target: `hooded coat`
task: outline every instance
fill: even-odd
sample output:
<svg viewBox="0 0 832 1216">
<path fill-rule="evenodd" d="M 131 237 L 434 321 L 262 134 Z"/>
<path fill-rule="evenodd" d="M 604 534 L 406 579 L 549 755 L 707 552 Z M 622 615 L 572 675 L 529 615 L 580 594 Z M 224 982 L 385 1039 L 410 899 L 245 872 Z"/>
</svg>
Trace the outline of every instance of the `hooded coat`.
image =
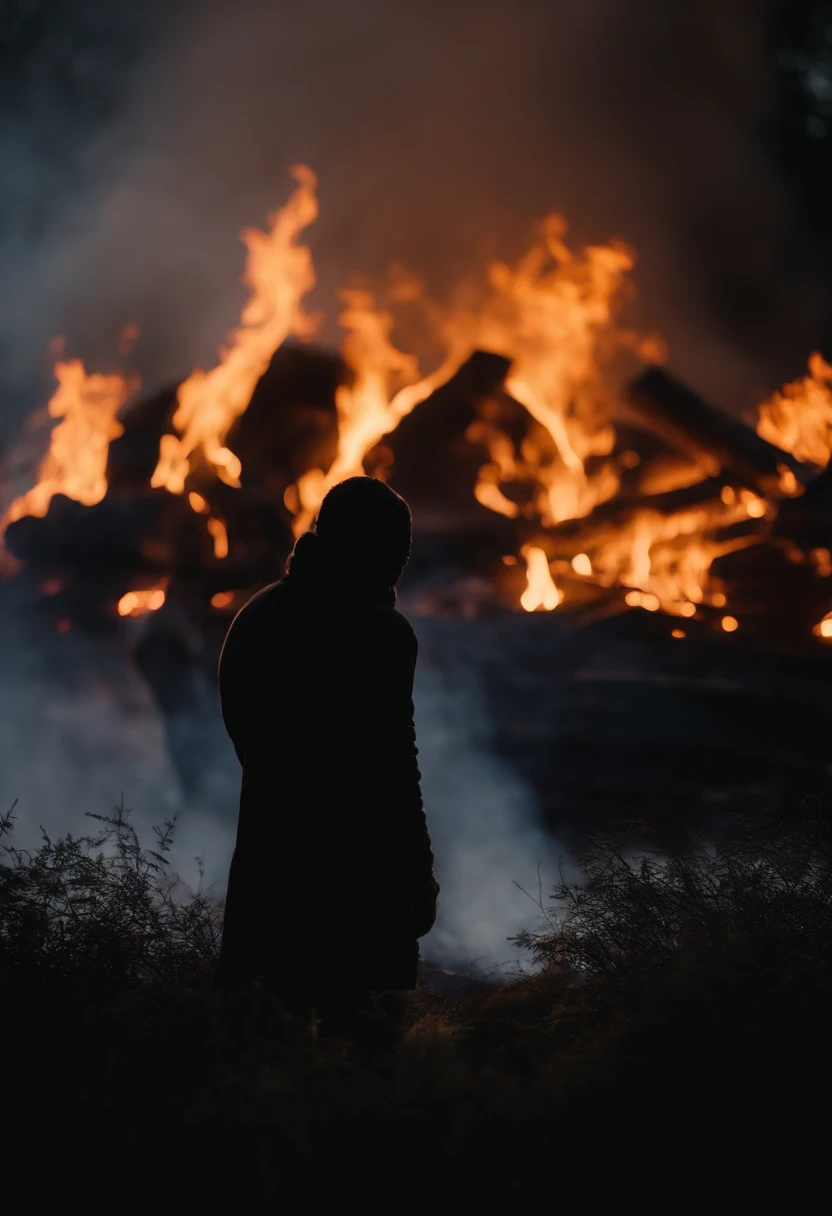
<svg viewBox="0 0 832 1216">
<path fill-rule="evenodd" d="M 369 566 L 343 564 L 323 538 L 310 531 L 298 540 L 286 576 L 257 594 L 237 615 L 227 636 L 219 663 L 223 718 L 243 768 L 237 839 L 230 872 L 218 980 L 226 986 L 259 977 L 291 1005 L 320 1007 L 344 986 L 362 989 L 413 988 L 416 980 L 420 926 L 413 906 L 432 879 L 433 856 L 422 803 L 413 718 L 412 686 L 418 646 L 412 628 L 395 609 L 395 589 Z"/>
</svg>

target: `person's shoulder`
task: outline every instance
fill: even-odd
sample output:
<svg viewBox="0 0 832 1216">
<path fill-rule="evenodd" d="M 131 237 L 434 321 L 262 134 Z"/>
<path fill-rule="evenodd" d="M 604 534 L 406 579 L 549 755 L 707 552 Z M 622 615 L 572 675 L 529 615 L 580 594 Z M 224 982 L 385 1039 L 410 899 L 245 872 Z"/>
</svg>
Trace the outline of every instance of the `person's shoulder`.
<svg viewBox="0 0 832 1216">
<path fill-rule="evenodd" d="M 269 617 L 281 595 L 282 580 L 264 587 L 256 593 L 242 606 L 233 619 L 227 633 L 223 650 L 227 651 L 230 645 L 238 646 L 245 643 L 246 638 L 258 633 L 261 628 L 266 626 Z"/>
<path fill-rule="evenodd" d="M 367 605 L 363 614 L 365 626 L 379 645 L 404 646 L 415 649 L 417 645 L 416 636 L 410 622 L 394 607 L 384 604 L 374 603 Z"/>
</svg>

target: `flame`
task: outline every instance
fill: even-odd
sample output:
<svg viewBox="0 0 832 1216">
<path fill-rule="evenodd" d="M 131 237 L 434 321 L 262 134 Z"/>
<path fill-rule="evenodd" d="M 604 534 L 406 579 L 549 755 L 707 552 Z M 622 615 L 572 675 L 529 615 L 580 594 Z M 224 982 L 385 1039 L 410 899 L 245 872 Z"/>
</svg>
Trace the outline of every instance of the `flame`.
<svg viewBox="0 0 832 1216">
<path fill-rule="evenodd" d="M 636 510 L 625 520 L 600 529 L 587 546 L 586 556 L 590 563 L 593 579 L 604 587 L 623 586 L 638 594 L 625 597 L 628 604 L 651 608 L 655 598 L 655 606 L 672 615 L 692 617 L 707 595 L 710 566 L 715 558 L 749 543 L 748 538 L 729 540 L 716 539 L 714 533 L 749 516 L 747 505 L 738 501 L 730 507 L 720 501 L 665 515 L 647 508 Z"/>
<path fill-rule="evenodd" d="M 815 635 L 825 641 L 832 640 L 832 612 L 830 612 L 814 627 L 813 631 Z"/>
<path fill-rule="evenodd" d="M 552 577 L 545 551 L 537 547 L 527 545 L 522 547 L 521 554 L 526 562 L 527 585 L 521 597 L 521 605 L 528 613 L 540 609 L 551 611 L 557 607 L 561 599 L 561 595 Z"/>
<path fill-rule="evenodd" d="M 810 356 L 807 376 L 786 385 L 760 406 L 757 430 L 760 436 L 802 461 L 821 466 L 826 465 L 832 455 L 832 365 L 826 362 L 817 351 Z"/>
<path fill-rule="evenodd" d="M 390 335 L 395 321 L 390 312 L 378 308 L 374 297 L 368 291 L 343 291 L 342 298 L 346 306 L 338 321 L 347 331 L 342 348 L 344 359 L 353 374 L 353 384 L 339 386 L 336 395 L 338 426 L 338 445 L 336 457 L 328 471 L 313 469 L 303 475 L 287 494 L 286 502 L 295 506 L 294 533 L 299 535 L 308 528 L 329 489 L 346 478 L 363 474 L 365 457 L 381 438 L 395 430 L 401 420 L 452 376 L 470 352 L 470 348 L 457 345 L 450 350 L 439 367 L 429 375 L 420 376 L 418 360 L 394 347 Z"/>
<path fill-rule="evenodd" d="M 485 446 L 489 451 L 491 462 L 481 467 L 474 491 L 477 501 L 493 511 L 509 518 L 516 518 L 520 513 L 520 507 L 504 495 L 499 486 L 515 478 L 517 470 L 513 443 L 498 427 L 482 419 L 477 419 L 468 426 L 465 436 L 469 443 Z"/>
<path fill-rule="evenodd" d="M 602 378 L 602 364 L 623 347 L 660 358 L 657 343 L 617 329 L 615 318 L 634 256 L 621 245 L 590 246 L 575 256 L 563 241 L 567 228 L 561 216 L 551 214 L 542 224 L 540 237 L 514 268 L 499 262 L 489 266 L 486 293 L 473 305 L 470 290 L 464 303 L 444 312 L 422 296 L 421 286 L 412 279 L 398 285 L 396 299 L 420 303 L 445 351 L 437 370 L 423 377 L 415 358 L 392 344 L 394 316 L 365 291 L 347 291 L 340 323 L 347 330 L 342 352 L 354 378 L 337 392 L 338 442 L 336 457 L 328 470 L 312 469 L 286 490 L 284 501 L 293 514 L 296 536 L 310 525 L 327 490 L 342 479 L 364 473 L 367 455 L 413 408 L 449 379 L 476 348 L 508 357 L 514 369 L 506 387 L 538 426 L 538 437 L 528 436 L 517 453 L 512 439 L 493 424 L 478 419 L 468 428 L 468 441 L 485 446 L 491 459 L 481 468 L 474 494 L 481 505 L 512 519 L 521 509 L 502 488 L 515 479 L 531 480 L 538 488 L 535 507 L 544 526 L 588 514 L 594 506 L 616 495 L 620 482 L 617 462 L 608 459 L 588 470 L 589 460 L 611 456 L 616 436 L 609 418 L 609 395 Z"/>
<path fill-rule="evenodd" d="M 541 438 L 526 437 L 515 468 L 538 484 L 537 510 L 544 526 L 587 515 L 595 505 L 614 497 L 621 483 L 615 463 L 609 460 L 589 473 L 587 463 L 591 458 L 611 455 L 616 437 L 609 418 L 609 395 L 602 377 L 603 364 L 622 347 L 646 350 L 645 341 L 616 328 L 615 321 L 627 275 L 635 259 L 623 245 L 587 246 L 579 256 L 572 253 L 564 241 L 566 226 L 562 216 L 551 215 L 543 222 L 541 237 L 514 269 L 497 262 L 489 271 L 491 294 L 477 322 L 476 346 L 503 354 L 513 362 L 506 389 L 542 428 Z M 492 462 L 481 471 L 477 497 L 485 503 L 484 487 L 495 484 L 495 465 L 499 466 L 502 482 L 514 477 L 513 461 L 497 458 L 493 441 L 489 446 Z"/>
<path fill-rule="evenodd" d="M 829 549 L 823 548 L 815 548 L 810 551 L 809 557 L 813 564 L 817 573 L 821 577 L 830 577 L 832 574 L 832 555 Z"/>
<path fill-rule="evenodd" d="M 414 408 L 448 381 L 477 348 L 504 356 L 512 367 L 504 387 L 526 414 L 525 435 L 508 434 L 494 419 L 499 409 L 475 419 L 466 430 L 467 441 L 487 453 L 473 490 L 479 504 L 507 518 L 531 520 L 552 538 L 568 588 L 573 577 L 622 590 L 625 604 L 689 619 L 703 603 L 726 610 L 726 596 L 709 585 L 713 559 L 755 539 L 724 540 L 721 533 L 732 524 L 773 518 L 772 504 L 746 486 L 724 486 L 718 500 L 667 515 L 642 505 L 605 524 L 603 512 L 589 520 L 570 551 L 557 526 L 586 517 L 620 491 L 622 471 L 638 468 L 642 456 L 632 449 L 616 453 L 612 394 L 604 369 L 623 350 L 654 361 L 665 357 L 660 342 L 618 326 L 635 255 L 621 244 L 591 245 L 575 252 L 567 245 L 565 220 L 552 214 L 543 221 L 538 239 L 515 265 L 493 262 L 482 285 L 466 284 L 451 307 L 441 308 L 426 296 L 419 282 L 400 273 L 383 305 L 367 290 L 342 292 L 343 357 L 351 376 L 336 392 L 337 448 L 331 466 L 308 471 L 283 493 L 297 536 L 310 525 L 328 489 L 345 478 L 366 472 L 386 477 L 393 455 L 380 444 Z M 300 304 L 316 281 L 310 251 L 298 238 L 318 215 L 315 175 L 302 165 L 292 171 L 298 186 L 284 208 L 273 215 L 269 232 L 247 229 L 245 281 L 252 291 L 239 323 L 214 369 L 194 372 L 180 387 L 173 422 L 176 433 L 163 437 L 152 485 L 183 494 L 192 468 L 208 468 L 230 486 L 240 486 L 241 464 L 226 442 L 274 352 L 288 336 L 310 337 L 316 325 Z M 107 445 L 122 429 L 115 417 L 130 388 L 121 377 L 87 376 L 80 361 L 56 364 L 59 388 L 49 405 L 52 417 L 61 418 L 35 488 L 13 504 L 5 519 L 46 512 L 51 495 L 60 491 L 89 504 L 104 498 Z M 807 377 L 786 386 L 760 407 L 758 433 L 805 462 L 824 465 L 832 453 L 832 366 L 813 353 Z M 553 611 L 563 600 L 543 548 L 526 544 L 519 552 L 527 567 L 523 609 Z M 420 309 L 436 347 L 435 369 L 426 374 L 399 337 L 401 304 Z M 187 497 L 193 512 L 204 515 L 217 560 L 229 556 L 229 535 L 203 495 L 191 489 Z M 122 616 L 153 610 L 164 602 L 164 589 L 127 593 L 118 604 Z M 782 493 L 796 496 L 803 488 L 786 463 L 778 466 Z M 830 552 L 818 549 L 809 557 L 820 574 L 832 572 Z M 218 609 L 233 603 L 233 592 L 218 592 L 210 602 Z M 819 636 L 832 637 L 832 613 L 815 629 Z M 727 633 L 738 629 L 736 617 L 724 615 L 720 624 Z M 122 333 L 125 350 L 139 335 L 135 326 Z"/>
<path fill-rule="evenodd" d="M 55 372 L 59 385 L 48 404 L 49 416 L 60 420 L 51 432 L 49 449 L 39 469 L 37 484 L 11 504 L 2 522 L 2 527 L 26 515 L 41 517 L 46 515 L 52 497 L 59 493 L 88 506 L 101 502 L 107 491 L 106 469 L 110 441 L 123 433 L 123 427 L 116 417 L 120 408 L 137 383 L 117 374 L 87 373 L 81 359 L 55 363 Z"/>
<path fill-rule="evenodd" d="M 224 523 L 218 519 L 213 517 L 208 519 L 207 526 L 209 532 L 213 540 L 214 554 L 215 558 L 222 560 L 228 556 L 229 548 L 227 529 Z"/>
<path fill-rule="evenodd" d="M 288 203 L 271 217 L 270 232 L 247 228 L 241 236 L 248 249 L 244 281 L 253 291 L 242 313 L 240 327 L 230 336 L 228 348 L 221 352 L 221 362 L 210 371 L 196 370 L 179 388 L 173 424 L 179 434 L 162 436 L 159 461 L 150 483 L 155 487 L 165 486 L 172 493 L 182 493 L 194 458 L 203 460 L 227 485 L 240 486 L 241 463 L 224 443 L 236 419 L 246 410 L 255 386 L 267 368 L 273 354 L 288 336 L 310 337 L 316 323 L 301 309 L 300 300 L 316 283 L 310 249 L 298 243 L 299 234 L 317 218 L 316 177 L 306 166 L 296 166 L 291 172 L 298 185 Z"/>
<path fill-rule="evenodd" d="M 117 608 L 119 615 L 137 617 L 161 608 L 165 602 L 166 596 L 164 587 L 158 587 L 148 590 L 131 591 L 122 596 L 118 603 Z"/>
</svg>

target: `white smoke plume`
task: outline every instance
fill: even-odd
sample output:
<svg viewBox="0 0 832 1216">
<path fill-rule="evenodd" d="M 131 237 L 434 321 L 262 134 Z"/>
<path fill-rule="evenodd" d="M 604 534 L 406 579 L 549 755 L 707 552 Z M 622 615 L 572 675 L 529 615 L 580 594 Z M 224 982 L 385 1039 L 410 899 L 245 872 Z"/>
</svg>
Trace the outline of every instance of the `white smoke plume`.
<svg viewBox="0 0 832 1216">
<path fill-rule="evenodd" d="M 524 962 L 507 939 L 535 921 L 539 878 L 546 896 L 558 862 L 558 844 L 544 828 L 535 796 L 521 774 L 495 755 L 490 745 L 491 729 L 476 671 L 446 655 L 440 666 L 422 662 L 418 671 L 415 696 L 423 791 L 441 888 L 438 923 L 423 945 L 425 956 L 454 965 L 468 964 L 486 972 L 503 972 Z"/>
<path fill-rule="evenodd" d="M 36 846 L 42 826 L 53 838 L 68 831 L 76 835 L 96 829 L 85 813 L 109 815 L 122 796 L 143 844 L 153 845 L 152 827 L 179 813 L 170 866 L 192 887 L 202 880 L 219 895 L 224 891 L 235 834 L 240 768 L 220 723 L 217 690 L 206 678 L 205 706 L 181 724 L 205 771 L 200 791 L 188 800 L 170 760 L 161 716 L 122 642 L 93 639 L 81 633 L 41 634 L 7 598 L 1 620 L 5 699 L 13 711 L 0 716 L 0 807 L 19 802 L 15 841 L 20 848 Z M 422 950 L 431 961 L 498 974 L 522 962 L 506 938 L 535 921 L 534 903 L 516 884 L 536 895 L 539 863 L 544 881 L 553 876 L 558 847 L 539 821 L 535 797 L 520 775 L 490 751 L 489 724 L 475 670 L 450 652 L 421 661 L 415 694 L 423 789 L 442 890 L 439 921 Z"/>
</svg>

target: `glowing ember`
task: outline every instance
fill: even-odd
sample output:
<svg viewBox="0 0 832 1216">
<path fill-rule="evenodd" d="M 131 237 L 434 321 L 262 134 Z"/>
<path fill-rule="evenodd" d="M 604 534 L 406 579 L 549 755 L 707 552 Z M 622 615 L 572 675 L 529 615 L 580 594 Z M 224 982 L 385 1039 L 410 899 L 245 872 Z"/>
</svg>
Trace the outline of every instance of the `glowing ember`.
<svg viewBox="0 0 832 1216">
<path fill-rule="evenodd" d="M 578 553 L 572 560 L 571 564 L 573 569 L 577 574 L 585 576 L 591 576 L 592 572 L 592 564 L 588 555 L 584 553 Z"/>
<path fill-rule="evenodd" d="M 209 532 L 213 539 L 214 553 L 215 558 L 220 559 L 224 559 L 228 556 L 229 548 L 227 530 L 225 524 L 218 519 L 211 517 L 207 522 L 207 527 Z"/>
<path fill-rule="evenodd" d="M 3 526 L 26 515 L 42 517 L 46 514 L 52 497 L 59 493 L 86 505 L 94 505 L 103 499 L 107 491 L 106 468 L 110 441 L 124 432 L 116 416 L 121 406 L 136 385 L 119 375 L 87 374 L 80 359 L 57 363 L 54 370 L 59 385 L 48 405 L 49 416 L 60 420 L 51 433 L 49 450 L 39 469 L 39 480 L 33 488 L 12 503 L 3 521 Z"/>
<path fill-rule="evenodd" d="M 810 551 L 809 556 L 814 565 L 817 572 L 820 577 L 829 577 L 832 573 L 832 555 L 828 549 L 824 548 L 815 548 Z"/>
<path fill-rule="evenodd" d="M 652 612 L 658 611 L 661 605 L 657 596 L 637 590 L 631 590 L 625 594 L 625 601 L 629 606 L 634 607 L 638 606 Z"/>
<path fill-rule="evenodd" d="M 189 504 L 195 513 L 208 513 L 209 506 L 205 498 L 201 495 L 195 492 L 190 492 L 188 495 Z"/>
<path fill-rule="evenodd" d="M 832 455 L 832 367 L 816 351 L 810 356 L 808 374 L 803 378 L 786 385 L 760 406 L 757 430 L 761 437 L 790 453 L 799 460 L 821 466 L 825 465 Z"/>
<path fill-rule="evenodd" d="M 534 546 L 526 545 L 520 551 L 527 564 L 527 586 L 521 597 L 521 605 L 528 613 L 540 609 L 551 611 L 558 606 L 561 596 L 551 574 L 546 556 L 543 550 Z"/>
<path fill-rule="evenodd" d="M 225 592 L 219 592 L 214 594 L 211 599 L 211 603 L 214 608 L 223 609 L 229 606 L 233 603 L 235 596 L 233 591 L 227 591 Z"/>
<path fill-rule="evenodd" d="M 269 233 L 249 228 L 241 234 L 248 251 L 244 281 L 253 291 L 242 314 L 240 327 L 232 334 L 219 364 L 210 371 L 196 370 L 179 388 L 173 423 L 179 434 L 162 436 L 159 461 L 150 484 L 182 494 L 193 459 L 199 458 L 229 485 L 238 486 L 241 470 L 240 460 L 225 446 L 226 437 L 237 418 L 246 410 L 255 386 L 267 368 L 273 354 L 288 336 L 311 337 L 315 322 L 301 310 L 300 300 L 314 286 L 315 276 L 309 249 L 298 243 L 299 233 L 317 218 L 316 176 L 307 168 L 299 165 L 291 173 L 299 185 L 285 207 L 274 215 Z"/>
<path fill-rule="evenodd" d="M 832 641 L 832 612 L 829 612 L 813 629 L 814 635 L 825 641 Z"/>
<path fill-rule="evenodd" d="M 124 616 L 138 617 L 148 612 L 155 611 L 161 608 L 165 602 L 165 591 L 162 587 L 148 590 L 131 591 L 122 596 L 118 603 L 117 608 L 119 615 Z"/>
<path fill-rule="evenodd" d="M 748 516 L 752 518 L 762 518 L 766 513 L 766 504 L 759 496 L 748 490 L 741 490 L 739 496 L 740 501 L 745 508 Z"/>
<path fill-rule="evenodd" d="M 673 638 L 680 639 L 685 638 L 686 634 L 684 630 L 678 628 L 671 631 L 671 635 Z"/>
<path fill-rule="evenodd" d="M 725 632 L 735 632 L 738 628 L 738 621 L 733 616 L 727 615 L 722 618 L 721 624 L 722 628 Z"/>
</svg>

